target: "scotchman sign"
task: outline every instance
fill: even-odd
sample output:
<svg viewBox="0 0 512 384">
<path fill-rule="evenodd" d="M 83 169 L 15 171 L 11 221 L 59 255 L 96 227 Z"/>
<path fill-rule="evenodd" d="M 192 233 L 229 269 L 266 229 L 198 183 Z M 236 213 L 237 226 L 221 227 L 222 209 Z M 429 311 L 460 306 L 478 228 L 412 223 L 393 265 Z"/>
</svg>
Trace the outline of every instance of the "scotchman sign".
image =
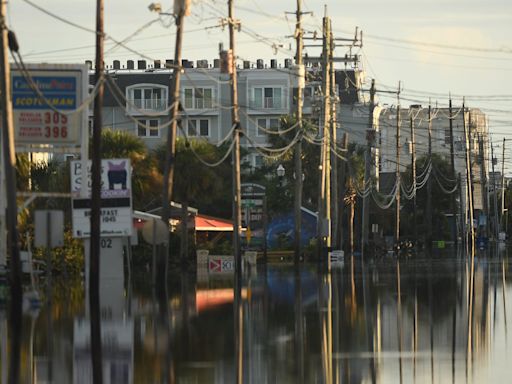
<svg viewBox="0 0 512 384">
<path fill-rule="evenodd" d="M 28 144 L 32 145 L 75 146 L 80 145 L 81 131 L 87 129 L 87 119 L 88 107 L 73 113 L 68 113 L 77 109 L 84 101 L 88 94 L 88 73 L 86 65 L 78 64 L 34 64 L 26 66 L 30 74 L 30 80 L 16 67 L 12 67 L 12 99 L 15 130 L 15 141 L 17 145 Z M 47 101 L 43 101 L 32 88 L 37 87 Z M 50 108 L 48 104 L 60 111 L 67 114 L 59 113 Z"/>
<path fill-rule="evenodd" d="M 103 159 L 102 164 L 101 180 L 102 184 L 101 195 L 101 213 L 100 226 L 101 236 L 113 237 L 118 236 L 131 236 L 133 224 L 132 219 L 131 176 L 130 159 Z M 79 238 L 90 237 L 91 180 L 91 161 L 88 162 L 87 170 L 83 173 L 81 161 L 71 161 L 71 179 L 73 236 Z M 81 195 L 82 182 L 87 182 L 86 195 Z"/>
</svg>

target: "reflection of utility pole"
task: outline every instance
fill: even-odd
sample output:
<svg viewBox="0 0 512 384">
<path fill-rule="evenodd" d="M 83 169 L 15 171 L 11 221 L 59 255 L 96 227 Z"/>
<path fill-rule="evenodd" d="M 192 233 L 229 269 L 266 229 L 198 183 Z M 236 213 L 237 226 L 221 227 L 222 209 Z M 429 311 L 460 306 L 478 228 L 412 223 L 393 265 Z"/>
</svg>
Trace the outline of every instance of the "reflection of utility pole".
<svg viewBox="0 0 512 384">
<path fill-rule="evenodd" d="M 485 215 L 485 228 L 484 235 L 486 238 L 489 234 L 488 230 L 489 216 L 488 198 L 487 191 L 487 184 L 485 163 L 484 156 L 484 144 L 482 135 L 478 134 L 479 147 L 479 151 L 480 173 L 481 195 L 484 215 Z"/>
<path fill-rule="evenodd" d="M 492 173 L 493 177 L 492 177 L 493 199 L 494 216 L 493 214 L 494 221 L 493 219 L 494 233 L 495 239 L 498 240 L 499 238 L 499 231 L 500 233 L 499 224 L 498 217 L 499 217 L 498 213 L 497 196 L 496 182 L 495 163 L 494 153 L 492 139 L 490 143 L 491 151 L 491 157 Z"/>
</svg>

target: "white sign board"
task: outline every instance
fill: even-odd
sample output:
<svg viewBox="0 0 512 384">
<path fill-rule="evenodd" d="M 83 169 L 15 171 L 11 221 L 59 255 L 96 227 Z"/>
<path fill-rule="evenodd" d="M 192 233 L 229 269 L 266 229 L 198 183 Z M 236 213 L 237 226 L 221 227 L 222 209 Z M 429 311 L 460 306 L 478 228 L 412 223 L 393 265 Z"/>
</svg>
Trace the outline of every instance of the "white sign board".
<svg viewBox="0 0 512 384">
<path fill-rule="evenodd" d="M 87 130 L 88 116 L 88 108 L 83 108 L 77 112 L 73 113 L 84 101 L 88 95 L 88 72 L 86 64 L 26 64 L 27 72 L 21 71 L 14 65 L 11 70 L 12 98 L 16 145 L 50 145 L 59 147 L 75 147 L 80 145 L 82 130 Z M 43 96 L 46 102 L 39 96 L 34 87 L 38 89 Z M 50 108 L 48 104 L 64 113 L 64 115 Z"/>
<path fill-rule="evenodd" d="M 133 225 L 132 217 L 131 180 L 131 167 L 129 159 L 103 159 L 101 169 L 101 209 L 100 230 L 101 236 L 131 236 Z M 91 185 L 91 161 L 88 162 L 87 170 L 83 173 L 81 161 L 72 161 L 70 166 L 71 178 L 73 236 L 79 238 L 90 237 Z M 82 182 L 86 183 L 86 195 L 82 196 Z"/>
</svg>

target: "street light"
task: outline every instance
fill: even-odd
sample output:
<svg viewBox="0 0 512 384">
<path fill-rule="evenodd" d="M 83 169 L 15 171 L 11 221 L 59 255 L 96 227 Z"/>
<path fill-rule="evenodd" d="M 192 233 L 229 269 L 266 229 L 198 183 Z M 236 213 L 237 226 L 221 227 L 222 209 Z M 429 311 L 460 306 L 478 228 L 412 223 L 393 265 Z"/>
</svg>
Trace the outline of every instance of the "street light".
<svg viewBox="0 0 512 384">
<path fill-rule="evenodd" d="M 277 168 L 277 174 L 279 178 L 280 178 L 284 177 L 285 173 L 285 169 L 282 164 L 278 164 L 280 165 Z"/>
</svg>

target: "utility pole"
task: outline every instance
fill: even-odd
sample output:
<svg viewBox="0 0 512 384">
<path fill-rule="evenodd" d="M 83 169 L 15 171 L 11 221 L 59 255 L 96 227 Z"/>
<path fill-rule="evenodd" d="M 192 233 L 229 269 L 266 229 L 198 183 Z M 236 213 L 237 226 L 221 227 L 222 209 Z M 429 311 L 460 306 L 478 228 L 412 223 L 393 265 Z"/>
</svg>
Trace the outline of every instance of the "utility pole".
<svg viewBox="0 0 512 384">
<path fill-rule="evenodd" d="M 449 104 L 449 120 L 450 142 L 450 155 L 452 176 L 454 180 L 456 179 L 455 166 L 454 143 L 453 125 L 452 102 L 451 95 L 450 93 Z M 452 209 L 454 230 L 453 231 L 455 248 L 457 249 L 458 245 L 457 220 L 456 221 L 457 215 L 456 198 L 454 193 L 451 198 Z M 462 199 L 461 202 L 462 205 Z"/>
<path fill-rule="evenodd" d="M 174 175 L 176 158 L 176 147 L 177 127 L 179 115 L 180 97 L 180 85 L 182 68 L 181 63 L 182 40 L 183 36 L 184 18 L 189 12 L 187 0 L 175 0 L 175 11 L 176 33 L 173 72 L 170 81 L 170 90 L 172 93 L 170 100 L 171 105 L 170 114 L 170 124 L 167 131 L 166 154 L 163 183 L 162 216 L 163 222 L 168 226 L 170 231 L 170 207 L 172 199 Z M 169 251 L 169 245 L 163 245 L 161 257 L 159 258 L 157 272 L 157 280 L 160 285 L 165 283 L 167 278 Z"/>
<path fill-rule="evenodd" d="M 330 64 L 330 73 L 331 101 L 330 105 L 331 109 L 330 114 L 330 146 L 336 146 L 337 140 L 337 114 L 336 109 L 338 101 L 338 96 L 335 78 L 334 57 L 334 41 L 331 24 L 329 24 L 330 34 L 330 54 L 329 58 Z M 331 201 L 334 197 L 335 202 L 338 191 L 338 158 L 334 152 L 330 147 L 330 163 L 331 175 L 330 179 L 331 183 Z M 339 249 L 338 239 L 336 237 L 332 238 L 332 234 L 336 234 L 339 221 L 339 206 L 336 202 L 331 205 L 331 215 L 332 219 L 331 232 L 331 237 L 332 247 Z M 332 23 L 330 19 L 328 23 Z"/>
<path fill-rule="evenodd" d="M 416 187 L 416 159 L 415 136 L 415 131 L 414 122 L 411 114 L 410 119 L 411 143 L 411 166 L 413 193 L 414 193 L 413 198 L 413 221 L 415 244 L 418 238 L 417 227 L 417 215 L 416 192 L 417 194 Z"/>
<path fill-rule="evenodd" d="M 338 241 L 339 249 L 343 249 L 344 241 L 343 219 L 345 210 L 344 203 L 344 198 L 346 190 L 347 174 L 347 162 L 343 161 L 340 168 L 339 183 L 339 188 L 337 202 L 339 206 L 339 221 L 338 232 L 334 235 L 338 237 Z M 348 148 L 348 133 L 344 133 L 342 140 L 342 147 L 345 152 Z"/>
<path fill-rule="evenodd" d="M 503 137 L 502 156 L 502 161 L 501 182 L 501 218 L 500 222 L 502 232 L 505 225 L 505 220 L 504 222 L 505 216 L 505 177 L 504 173 L 505 161 L 505 143 L 506 139 L 504 138 Z"/>
<path fill-rule="evenodd" d="M 395 225 L 395 244 L 398 245 L 400 237 L 400 193 L 401 195 L 400 186 L 401 181 L 400 178 L 400 127 L 401 123 L 400 112 L 400 90 L 401 86 L 399 82 L 397 97 L 397 114 L 396 121 L 397 119 L 396 128 L 396 186 L 395 213 L 396 220 Z"/>
<path fill-rule="evenodd" d="M 228 16 L 229 28 L 230 50 L 227 57 L 231 56 L 231 72 L 230 70 L 232 111 L 233 139 L 234 144 L 233 151 L 233 214 L 234 228 L 233 245 L 235 260 L 235 269 L 239 275 L 241 271 L 241 251 L 240 247 L 241 231 L 241 187 L 240 164 L 240 137 L 241 129 L 239 115 L 238 96 L 236 62 L 235 45 L 235 27 L 239 27 L 240 22 L 234 19 L 234 9 L 233 0 L 228 0 Z"/>
<path fill-rule="evenodd" d="M 99 281 L 100 269 L 100 222 L 101 200 L 101 159 L 102 151 L 101 146 L 102 112 L 104 89 L 103 83 L 100 83 L 97 94 L 94 100 L 94 114 L 92 140 L 91 193 L 91 206 L 90 227 L 91 231 L 90 240 L 90 261 L 89 284 L 89 299 L 91 322 L 91 345 L 92 363 L 93 383 L 103 383 L 102 364 L 101 318 L 100 313 Z M 103 0 L 97 0 L 96 19 L 96 52 L 95 75 L 95 83 L 98 84 L 104 72 L 104 7 Z"/>
<path fill-rule="evenodd" d="M 11 306 L 9 315 L 11 356 L 8 375 L 9 383 L 18 383 L 20 374 L 22 305 L 22 289 L 19 238 L 17 226 L 16 179 L 15 167 L 16 163 L 14 148 L 14 134 L 10 68 L 8 50 L 9 31 L 6 22 L 6 1 L 1 1 L 0 10 L 0 29 L 2 45 L 1 50 L 1 58 L 0 91 L 1 95 L 2 143 L 5 184 L 7 199 L 6 225 L 8 233 L 7 240 L 7 247 L 10 257 L 10 280 Z"/>
<path fill-rule="evenodd" d="M 427 250 L 431 252 L 432 246 L 432 172 L 427 179 L 427 190 L 426 217 L 426 228 L 427 226 L 425 246 Z M 432 160 L 432 109 L 429 101 L 428 116 L 428 158 L 432 168 L 433 167 Z"/>
<path fill-rule="evenodd" d="M 486 172 L 484 154 L 484 144 L 482 135 L 478 134 L 479 147 L 479 151 L 480 173 L 480 177 L 481 191 L 483 210 L 484 214 L 486 218 L 485 234 L 486 238 L 489 234 L 488 228 L 489 218 L 489 208 L 488 204 Z"/>
<path fill-rule="evenodd" d="M 296 55 L 295 60 L 298 71 L 297 72 L 298 79 L 296 109 L 296 118 L 297 128 L 300 135 L 295 146 L 294 157 L 295 179 L 294 210 L 294 262 L 297 267 L 300 260 L 301 240 L 301 222 L 302 192 L 303 186 L 302 173 L 302 144 L 303 122 L 303 92 L 305 79 L 304 77 L 303 52 L 302 7 L 302 0 L 297 0 L 296 23 L 295 35 L 296 41 Z"/>
<path fill-rule="evenodd" d="M 499 238 L 499 233 L 500 231 L 498 217 L 498 212 L 496 183 L 495 162 L 493 146 L 492 142 L 492 140 L 490 144 L 491 150 L 491 161 L 493 178 L 492 179 L 493 186 L 494 220 L 494 235 L 496 240 L 500 239 Z"/>
<path fill-rule="evenodd" d="M 465 145 L 466 151 L 465 155 L 466 159 L 466 166 L 467 182 L 468 190 L 469 212 L 469 219 L 470 241 L 470 249 L 472 254 L 474 253 L 475 243 L 474 223 L 473 214 L 474 216 L 473 207 L 472 179 L 471 164 L 470 156 L 469 135 L 468 130 L 466 126 L 466 119 L 465 112 L 466 114 L 465 106 L 465 102 L 463 101 L 462 109 L 463 127 L 465 139 Z"/>
<path fill-rule="evenodd" d="M 376 92 L 375 83 L 375 79 L 372 79 L 370 91 L 369 118 L 368 127 L 366 135 L 367 145 L 365 156 L 365 158 L 364 191 L 370 184 L 372 157 L 372 147 L 374 144 L 375 139 L 374 122 L 375 96 Z M 370 198 L 369 194 L 365 194 L 363 198 L 362 230 L 362 255 L 364 258 L 364 251 L 369 241 L 369 234 Z"/>
<path fill-rule="evenodd" d="M 323 105 L 322 134 L 323 139 L 322 152 L 322 160 L 321 209 L 322 214 L 319 217 L 322 222 L 321 229 L 321 234 L 325 239 L 324 245 L 329 253 L 331 245 L 331 225 L 330 221 L 331 217 L 330 198 L 330 134 L 329 125 L 331 116 L 330 115 L 331 90 L 330 83 L 330 59 L 331 54 L 330 33 L 330 21 L 326 14 L 323 19 L 323 60 L 322 73 L 323 77 L 322 82 Z M 330 269 L 330 259 L 328 256 L 327 261 L 328 268 Z M 325 14 L 328 11 L 326 7 Z"/>
</svg>

